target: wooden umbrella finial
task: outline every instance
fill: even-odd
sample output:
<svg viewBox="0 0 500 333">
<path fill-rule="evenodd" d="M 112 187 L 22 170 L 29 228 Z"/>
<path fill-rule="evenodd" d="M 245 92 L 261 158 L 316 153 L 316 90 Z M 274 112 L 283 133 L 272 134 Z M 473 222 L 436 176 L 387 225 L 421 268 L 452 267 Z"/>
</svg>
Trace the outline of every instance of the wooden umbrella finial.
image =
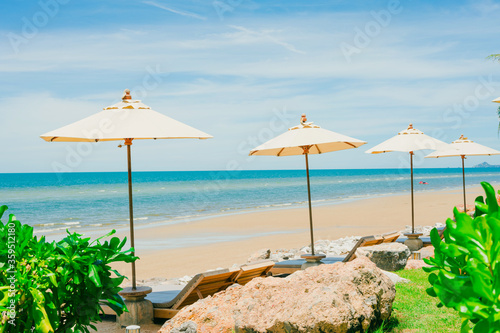
<svg viewBox="0 0 500 333">
<path fill-rule="evenodd" d="M 306 125 L 304 124 L 308 121 L 307 120 L 306 114 L 302 114 L 301 117 L 300 123 L 303 125 Z"/>
<path fill-rule="evenodd" d="M 130 91 L 129 89 L 125 89 L 124 92 L 124 96 L 123 94 L 122 100 L 131 99 L 132 99 L 131 94 L 130 96 Z"/>
</svg>

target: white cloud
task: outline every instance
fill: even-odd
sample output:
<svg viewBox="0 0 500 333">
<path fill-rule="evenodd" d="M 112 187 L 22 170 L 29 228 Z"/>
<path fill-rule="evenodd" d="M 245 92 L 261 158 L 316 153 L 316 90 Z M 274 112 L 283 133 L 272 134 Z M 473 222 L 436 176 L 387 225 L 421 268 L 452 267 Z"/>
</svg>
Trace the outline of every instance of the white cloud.
<svg viewBox="0 0 500 333">
<path fill-rule="evenodd" d="M 188 11 L 184 11 L 167 7 L 166 6 L 153 1 L 143 1 L 144 4 L 150 5 L 170 12 L 176 14 L 183 16 L 185 16 L 201 20 L 206 20 L 207 18 L 197 14 Z"/>
</svg>

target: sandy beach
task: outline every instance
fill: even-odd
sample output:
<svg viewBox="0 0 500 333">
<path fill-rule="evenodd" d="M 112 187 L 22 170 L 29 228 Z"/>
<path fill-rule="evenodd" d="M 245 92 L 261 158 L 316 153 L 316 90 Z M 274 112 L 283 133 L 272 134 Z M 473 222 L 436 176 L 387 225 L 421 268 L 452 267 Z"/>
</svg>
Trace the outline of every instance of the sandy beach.
<svg viewBox="0 0 500 333">
<path fill-rule="evenodd" d="M 136 264 L 138 281 L 156 278 L 171 278 L 195 274 L 202 271 L 244 263 L 251 254 L 260 249 L 298 248 L 309 244 L 308 208 L 256 212 L 219 217 L 172 225 L 154 226 L 136 230 L 136 253 L 140 258 Z M 400 195 L 358 200 L 341 204 L 313 207 L 315 240 L 326 239 L 332 240 L 347 236 L 361 236 L 403 230 L 406 225 L 411 225 L 410 193 Z M 415 194 L 415 226 L 432 225 L 445 222 L 446 218 L 452 216 L 452 208 L 463 201 L 462 190 L 442 190 Z M 216 243 L 171 249 L 161 249 L 164 245 L 191 234 L 203 239 L 203 234 L 210 238 L 214 235 L 228 235 L 229 241 L 220 241 Z M 481 186 L 467 189 L 467 204 L 472 204 L 475 198 L 483 193 Z M 115 268 L 123 274 L 130 276 L 130 264 L 117 264 Z M 123 237 L 129 234 L 125 231 L 119 231 L 118 236 Z M 232 240 L 238 237 L 242 239 Z"/>
</svg>

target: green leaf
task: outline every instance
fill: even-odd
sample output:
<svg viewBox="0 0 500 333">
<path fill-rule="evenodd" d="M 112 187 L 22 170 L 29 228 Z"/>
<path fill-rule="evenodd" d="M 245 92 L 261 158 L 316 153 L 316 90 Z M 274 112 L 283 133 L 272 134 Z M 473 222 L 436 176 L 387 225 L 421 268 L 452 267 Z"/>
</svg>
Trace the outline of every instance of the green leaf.
<svg viewBox="0 0 500 333">
<path fill-rule="evenodd" d="M 102 287 L 101 280 L 100 280 L 98 271 L 95 265 L 91 264 L 89 267 L 89 277 L 92 282 L 98 287 Z"/>
<path fill-rule="evenodd" d="M 460 333 L 470 333 L 471 331 L 469 325 L 469 320 L 464 318 L 462 322 Z"/>
<path fill-rule="evenodd" d="M 499 208 L 494 189 L 489 183 L 485 182 L 481 182 L 481 186 L 482 186 L 486 194 L 486 203 L 488 206 L 488 214 L 494 214 L 498 212 Z"/>
<path fill-rule="evenodd" d="M 101 239 L 106 238 L 116 233 L 116 230 L 114 229 L 107 234 L 96 239 L 93 243 L 95 242 L 99 242 Z"/>
<path fill-rule="evenodd" d="M 0 217 L 1 219 L 4 213 L 8 208 L 8 206 L 7 205 L 3 205 L 1 206 L 0 207 Z"/>
<path fill-rule="evenodd" d="M 478 196 L 475 200 L 475 212 L 474 217 L 477 217 L 486 214 L 488 211 L 488 206 L 489 205 L 485 204 L 484 199 L 482 196 Z"/>
<path fill-rule="evenodd" d="M 427 294 L 432 297 L 437 297 L 437 295 L 435 291 L 432 287 L 428 288 L 427 287 L 426 292 Z"/>
<path fill-rule="evenodd" d="M 474 333 L 495 332 L 494 331 L 490 331 L 490 326 L 487 320 L 485 319 L 483 319 L 476 323 L 473 330 Z"/>
</svg>

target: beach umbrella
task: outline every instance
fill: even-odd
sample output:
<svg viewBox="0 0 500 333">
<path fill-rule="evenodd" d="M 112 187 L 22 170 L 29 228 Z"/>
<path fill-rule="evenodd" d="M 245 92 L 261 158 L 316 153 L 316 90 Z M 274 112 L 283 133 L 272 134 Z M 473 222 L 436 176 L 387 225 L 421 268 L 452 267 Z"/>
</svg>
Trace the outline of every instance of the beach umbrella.
<svg viewBox="0 0 500 333">
<path fill-rule="evenodd" d="M 412 124 L 409 124 L 408 128 L 400 132 L 395 136 L 366 151 L 366 153 L 372 154 L 376 154 L 390 152 L 402 152 L 409 153 L 410 157 L 411 181 L 411 201 L 412 223 L 412 234 L 414 234 L 414 204 L 413 181 L 413 156 L 415 151 L 428 149 L 435 150 L 443 146 L 446 146 L 446 143 L 433 138 L 414 128 Z"/>
<path fill-rule="evenodd" d="M 463 186 L 464 208 L 464 212 L 467 212 L 466 200 L 465 179 L 465 174 L 464 161 L 466 156 L 485 156 L 496 155 L 500 154 L 500 151 L 481 145 L 470 140 L 461 135 L 459 139 L 454 141 L 449 145 L 426 156 L 426 158 L 438 158 L 443 157 L 460 156 L 462 160 Z"/>
<path fill-rule="evenodd" d="M 311 197 L 309 167 L 308 156 L 311 154 L 319 154 L 347 149 L 356 148 L 366 143 L 366 142 L 324 129 L 308 121 L 304 113 L 301 119 L 300 125 L 289 128 L 288 131 L 274 138 L 251 150 L 249 155 L 275 156 L 279 156 L 305 155 L 307 181 L 309 212 L 311 247 L 312 255 L 315 256 L 314 247 L 313 226 Z"/>
<path fill-rule="evenodd" d="M 152 139 L 205 139 L 212 138 L 212 136 L 157 112 L 138 100 L 133 100 L 127 88 L 121 102 L 106 107 L 100 112 L 79 121 L 41 135 L 42 139 L 49 142 L 89 142 L 112 141 L 123 141 L 127 148 L 128 174 L 129 210 L 130 228 L 130 237 L 131 247 L 134 247 L 134 231 L 132 189 L 131 154 L 131 147 L 133 140 Z M 136 283 L 135 262 L 132 262 L 132 289 L 136 290 Z"/>
<path fill-rule="evenodd" d="M 500 97 L 497 98 L 492 101 L 493 102 L 500 103 Z"/>
</svg>

